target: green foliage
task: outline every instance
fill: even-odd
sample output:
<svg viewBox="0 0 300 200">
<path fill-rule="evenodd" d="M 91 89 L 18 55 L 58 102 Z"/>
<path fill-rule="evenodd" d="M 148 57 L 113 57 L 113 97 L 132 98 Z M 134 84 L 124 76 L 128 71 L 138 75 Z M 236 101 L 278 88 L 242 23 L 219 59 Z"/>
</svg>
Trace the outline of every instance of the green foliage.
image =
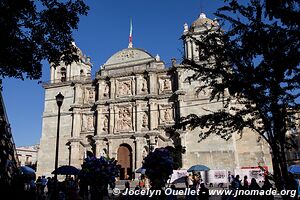
<svg viewBox="0 0 300 200">
<path fill-rule="evenodd" d="M 182 63 L 195 72 L 189 79 L 194 80 L 199 80 L 203 83 L 198 92 L 203 91 L 210 91 L 210 100 L 223 101 L 223 109 L 201 116 L 193 114 L 183 117 L 181 123 L 174 128 L 188 127 L 193 129 L 197 127 L 201 127 L 200 141 L 212 134 L 216 134 L 225 139 L 229 139 L 233 132 L 242 133 L 243 128 L 250 128 L 259 134 L 259 138 L 264 138 L 270 146 L 273 152 L 273 162 L 274 170 L 280 183 L 280 174 L 285 178 L 287 177 L 285 149 L 294 145 L 292 140 L 286 138 L 286 131 L 295 129 L 295 112 L 299 112 L 300 78 L 299 68 L 300 56 L 299 1 L 288 1 L 252 0 L 241 3 L 236 0 L 226 0 L 224 6 L 218 9 L 215 15 L 220 19 L 221 25 L 207 30 L 196 43 L 199 47 L 199 53 L 200 61 L 186 60 Z"/>
<path fill-rule="evenodd" d="M 206 134 L 201 134 L 205 139 L 209 133 L 216 133 L 225 138 L 228 139 L 230 133 L 236 131 L 241 132 L 243 128 L 247 127 L 256 131 L 269 142 L 279 134 L 278 127 L 279 123 L 284 130 L 279 130 L 285 134 L 286 130 L 295 127 L 294 118 L 295 111 L 299 108 L 299 69 L 300 55 L 299 24 L 290 26 L 282 23 L 282 21 L 274 16 L 270 21 L 268 13 L 265 9 L 265 4 L 253 0 L 250 4 L 244 5 L 240 4 L 236 1 L 230 1 L 228 5 L 218 9 L 216 15 L 230 26 L 229 30 L 225 31 L 220 28 L 212 30 L 208 30 L 202 35 L 201 39 L 196 41 L 199 46 L 200 52 L 200 62 L 195 62 L 192 60 L 185 60 L 184 64 L 195 72 L 190 79 L 197 79 L 204 83 L 199 89 L 199 91 L 210 90 L 210 100 L 222 100 L 224 104 L 224 108 L 215 113 L 202 116 L 198 116 L 193 114 L 183 118 L 181 125 L 190 125 L 191 128 L 199 127 L 204 128 L 208 128 Z M 230 127 L 227 131 L 224 127 Z M 223 14 L 228 12 L 232 14 Z"/>
<path fill-rule="evenodd" d="M 0 5 L 0 77 L 12 77 L 22 79 L 26 78 L 33 79 L 39 79 L 41 76 L 42 60 L 47 60 L 57 66 L 61 59 L 68 64 L 79 59 L 76 53 L 77 50 L 74 46 L 70 45 L 73 40 L 72 35 L 72 31 L 77 28 L 80 15 L 87 15 L 88 8 L 82 0 L 72 0 L 68 1 L 52 0 L 1 0 Z"/>
</svg>

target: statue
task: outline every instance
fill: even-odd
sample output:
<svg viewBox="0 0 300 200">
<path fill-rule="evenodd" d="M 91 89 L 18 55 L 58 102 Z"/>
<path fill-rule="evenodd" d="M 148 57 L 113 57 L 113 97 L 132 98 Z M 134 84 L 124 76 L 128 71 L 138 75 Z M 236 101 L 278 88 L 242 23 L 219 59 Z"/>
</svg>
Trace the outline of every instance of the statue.
<svg viewBox="0 0 300 200">
<path fill-rule="evenodd" d="M 170 81 L 166 79 L 165 79 L 163 83 L 163 90 L 170 90 Z"/>
<path fill-rule="evenodd" d="M 167 122 L 171 121 L 171 117 L 170 114 L 169 109 L 166 109 L 164 113 L 164 121 Z"/>
<path fill-rule="evenodd" d="M 109 85 L 106 83 L 104 90 L 103 96 L 105 97 L 109 97 Z"/>
<path fill-rule="evenodd" d="M 106 115 L 104 116 L 103 127 L 103 131 L 106 131 L 104 132 L 108 131 L 108 116 Z"/>
<path fill-rule="evenodd" d="M 89 92 L 89 99 L 91 102 L 94 98 L 94 94 L 92 89 L 90 89 Z"/>
<path fill-rule="evenodd" d="M 146 112 L 143 114 L 142 121 L 142 127 L 144 128 L 148 128 L 148 115 Z"/>
<path fill-rule="evenodd" d="M 143 92 L 147 92 L 148 87 L 147 86 L 147 80 L 144 78 L 142 82 L 142 87 L 141 91 Z"/>
</svg>

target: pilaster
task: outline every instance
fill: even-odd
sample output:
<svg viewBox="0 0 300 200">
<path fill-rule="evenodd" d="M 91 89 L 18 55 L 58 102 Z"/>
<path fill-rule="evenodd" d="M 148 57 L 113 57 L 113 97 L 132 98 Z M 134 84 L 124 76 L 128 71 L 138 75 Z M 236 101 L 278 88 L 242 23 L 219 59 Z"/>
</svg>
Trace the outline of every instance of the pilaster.
<svg viewBox="0 0 300 200">
<path fill-rule="evenodd" d="M 73 138 L 80 138 L 81 126 L 82 122 L 81 121 L 81 116 L 80 112 L 76 109 L 74 109 L 73 114 L 73 128 L 72 132 L 73 130 L 72 136 L 73 134 Z"/>
<path fill-rule="evenodd" d="M 155 73 L 151 72 L 149 72 L 149 80 L 150 94 L 152 95 L 157 94 L 157 77 Z"/>
<path fill-rule="evenodd" d="M 70 143 L 71 147 L 71 162 L 70 162 L 72 166 L 74 166 L 78 168 L 81 168 L 82 160 L 79 158 L 82 158 L 82 156 L 80 152 L 80 141 L 74 141 Z"/>
</svg>

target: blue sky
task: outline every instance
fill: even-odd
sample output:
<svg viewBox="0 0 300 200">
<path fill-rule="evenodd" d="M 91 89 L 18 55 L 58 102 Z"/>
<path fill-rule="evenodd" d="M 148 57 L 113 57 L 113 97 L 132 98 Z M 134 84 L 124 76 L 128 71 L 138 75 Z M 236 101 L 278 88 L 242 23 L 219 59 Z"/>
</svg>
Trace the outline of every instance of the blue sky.
<svg viewBox="0 0 300 200">
<path fill-rule="evenodd" d="M 182 41 L 179 39 L 183 31 L 183 25 L 186 21 L 190 25 L 193 21 L 197 19 L 201 11 L 205 12 L 208 17 L 213 19 L 215 10 L 224 3 L 220 0 L 129 0 L 87 0 L 90 10 L 88 16 L 82 16 L 78 29 L 74 31 L 74 36 L 76 44 L 86 55 L 90 56 L 93 64 L 92 72 L 93 76 L 98 71 L 100 67 L 108 58 L 121 49 L 127 48 L 128 42 L 130 17 L 133 22 L 133 43 L 134 47 L 144 49 L 154 56 L 158 54 L 165 63 L 169 66 L 171 58 L 177 58 L 178 60 L 182 58 Z M 23 81 L 14 79 L 3 79 L 3 95 L 16 146 L 32 145 L 38 143 L 40 139 L 42 130 L 42 115 L 44 107 L 44 90 L 38 81 L 27 80 Z M 49 64 L 44 62 L 42 81 L 47 81 L 50 79 L 49 70 Z"/>
</svg>

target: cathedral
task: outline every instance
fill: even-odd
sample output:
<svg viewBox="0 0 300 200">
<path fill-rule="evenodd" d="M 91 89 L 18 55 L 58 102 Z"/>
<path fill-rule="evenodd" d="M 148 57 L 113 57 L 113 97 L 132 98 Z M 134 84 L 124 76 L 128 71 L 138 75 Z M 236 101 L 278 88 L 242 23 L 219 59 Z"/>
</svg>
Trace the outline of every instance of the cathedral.
<svg viewBox="0 0 300 200">
<path fill-rule="evenodd" d="M 121 50 L 110 57 L 98 70 L 94 79 L 91 78 L 91 66 L 90 58 L 86 56 L 79 50 L 80 62 L 69 65 L 62 64 L 55 68 L 51 65 L 50 82 L 43 84 L 45 95 L 42 128 L 42 133 L 38 155 L 37 175 L 50 176 L 54 168 L 58 113 L 58 109 L 55 97 L 59 92 L 65 97 L 61 109 L 58 166 L 69 164 L 80 168 L 87 151 L 93 151 L 97 157 L 102 155 L 116 158 L 121 168 L 120 179 L 127 177 L 131 178 L 136 169 L 140 168 L 144 157 L 151 151 L 158 147 L 171 146 L 175 148 L 179 147 L 183 150 L 181 155 L 182 169 L 186 169 L 193 165 L 198 164 L 207 165 L 210 169 L 231 170 L 253 167 L 263 165 L 272 170 L 270 150 L 265 141 L 257 141 L 258 136 L 250 130 L 244 130 L 242 139 L 234 133 L 231 139 L 227 141 L 217 136 L 212 135 L 203 141 L 199 142 L 199 129 L 191 130 L 180 130 L 177 139 L 173 138 L 164 130 L 179 121 L 181 117 L 193 113 L 199 115 L 222 108 L 222 102 L 209 101 L 209 94 L 196 92 L 200 85 L 199 81 L 188 82 L 187 78 L 194 72 L 173 60 L 171 66 L 166 66 L 159 56 L 153 56 L 144 49 L 134 48 L 130 40 L 128 48 Z M 198 61 L 199 49 L 192 38 L 199 38 L 207 27 L 218 26 L 217 22 L 206 17 L 202 12 L 197 19 L 189 26 L 184 24 L 183 36 L 184 58 Z"/>
</svg>

